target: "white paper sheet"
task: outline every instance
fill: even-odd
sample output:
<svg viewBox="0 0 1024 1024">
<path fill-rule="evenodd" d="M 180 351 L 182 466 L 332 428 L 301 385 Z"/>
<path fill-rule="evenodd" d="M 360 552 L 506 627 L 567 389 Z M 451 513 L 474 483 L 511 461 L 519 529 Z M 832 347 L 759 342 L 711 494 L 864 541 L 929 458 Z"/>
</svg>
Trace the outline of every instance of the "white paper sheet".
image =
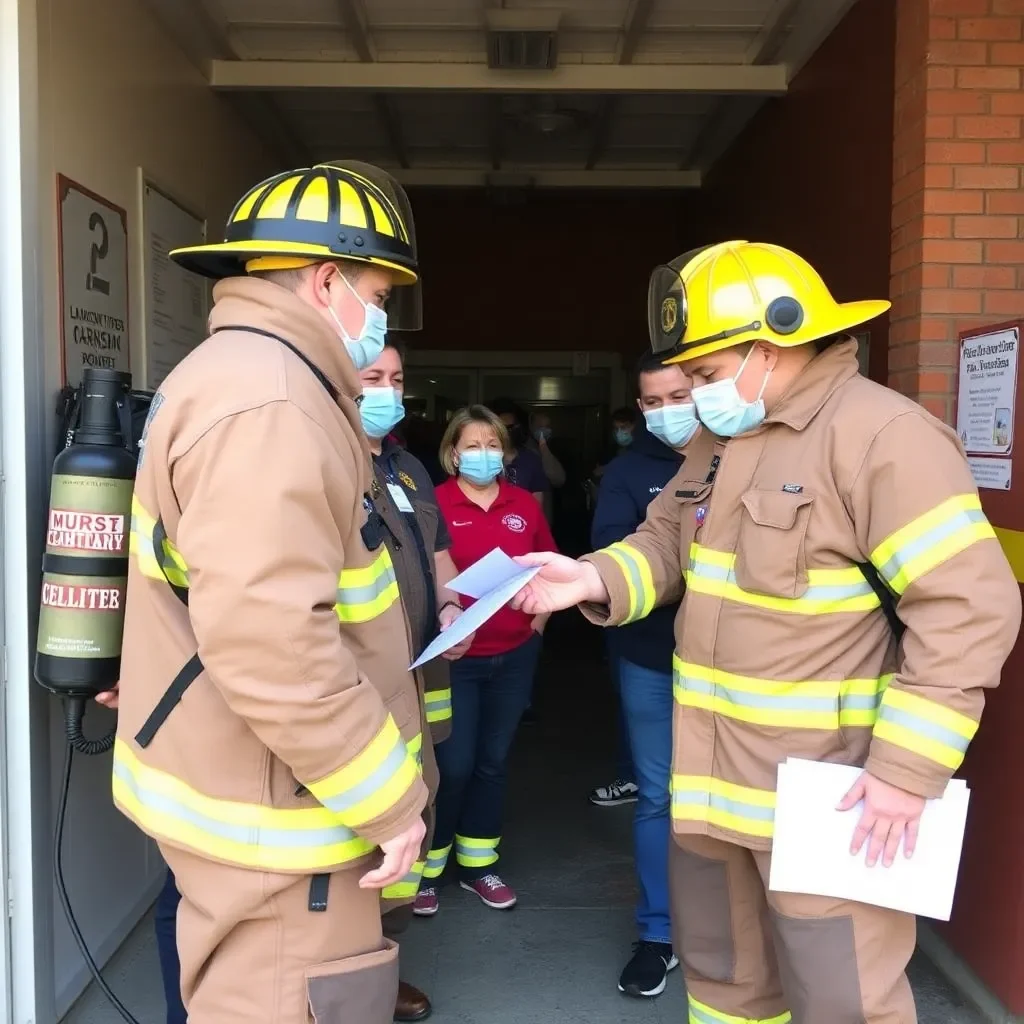
<svg viewBox="0 0 1024 1024">
<path fill-rule="evenodd" d="M 970 793 L 962 780 L 951 780 L 942 799 L 928 801 L 923 814 L 916 848 L 912 859 L 905 858 L 902 845 L 892 866 L 887 869 L 880 861 L 870 869 L 866 863 L 866 845 L 856 857 L 848 851 L 861 811 L 861 804 L 846 813 L 834 809 L 862 772 L 859 768 L 791 758 L 779 767 L 774 836 L 769 885 L 770 890 L 837 897 L 885 907 L 946 921 L 950 918 Z"/>
<path fill-rule="evenodd" d="M 462 641 L 487 621 L 509 601 L 539 571 L 539 567 L 525 568 L 519 565 L 497 547 L 472 565 L 448 584 L 448 589 L 477 600 L 448 627 L 439 634 L 410 666 L 410 671 L 439 656 Z"/>
</svg>

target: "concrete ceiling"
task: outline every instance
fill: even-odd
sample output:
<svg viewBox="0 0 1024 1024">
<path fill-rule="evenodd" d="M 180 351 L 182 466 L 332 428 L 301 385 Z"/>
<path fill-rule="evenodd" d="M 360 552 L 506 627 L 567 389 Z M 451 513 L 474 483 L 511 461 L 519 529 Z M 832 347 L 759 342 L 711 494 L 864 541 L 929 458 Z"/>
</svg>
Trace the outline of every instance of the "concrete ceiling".
<svg viewBox="0 0 1024 1024">
<path fill-rule="evenodd" d="M 338 0 L 139 0 L 152 8 L 165 28 L 203 73 L 288 165 L 350 156 L 388 167 L 409 185 L 529 184 L 558 187 L 695 187 L 767 97 L 785 94 L 791 79 L 856 0 Z M 537 67 L 507 67 L 507 54 L 521 53 L 526 40 Z M 499 44 L 506 60 L 494 57 Z"/>
</svg>

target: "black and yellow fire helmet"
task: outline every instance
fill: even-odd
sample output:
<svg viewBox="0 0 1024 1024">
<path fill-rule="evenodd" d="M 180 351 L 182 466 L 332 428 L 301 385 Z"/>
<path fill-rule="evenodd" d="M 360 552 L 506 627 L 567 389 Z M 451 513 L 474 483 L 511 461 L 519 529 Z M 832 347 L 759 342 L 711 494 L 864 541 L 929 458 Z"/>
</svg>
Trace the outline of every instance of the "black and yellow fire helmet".
<svg viewBox="0 0 1024 1024">
<path fill-rule="evenodd" d="M 277 174 L 253 187 L 237 202 L 228 219 L 223 242 L 177 249 L 169 253 L 172 259 L 187 270 L 216 279 L 263 271 L 294 269 L 329 260 L 353 260 L 392 270 L 395 285 L 415 286 L 415 301 L 401 305 L 419 308 L 418 265 L 411 206 L 403 189 L 387 171 L 358 161 L 337 161 Z M 396 329 L 412 330 L 420 326 L 405 317 L 392 318 L 389 308 L 389 319 L 404 321 L 391 324 Z"/>
</svg>

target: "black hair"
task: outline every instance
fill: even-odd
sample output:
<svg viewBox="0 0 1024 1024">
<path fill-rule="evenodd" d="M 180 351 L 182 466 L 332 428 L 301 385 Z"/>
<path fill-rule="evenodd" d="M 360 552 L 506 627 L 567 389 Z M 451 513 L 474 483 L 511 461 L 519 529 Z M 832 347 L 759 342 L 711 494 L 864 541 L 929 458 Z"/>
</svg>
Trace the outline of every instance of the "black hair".
<svg viewBox="0 0 1024 1024">
<path fill-rule="evenodd" d="M 649 350 L 646 350 L 637 361 L 634 368 L 634 379 L 637 385 L 642 374 L 647 373 L 659 372 L 671 367 L 665 364 L 660 357 Z"/>
<path fill-rule="evenodd" d="M 514 418 L 515 425 L 525 427 L 528 423 L 528 417 L 523 407 L 510 398 L 506 397 L 498 397 L 487 403 L 487 407 L 499 418 L 507 414 Z"/>
<path fill-rule="evenodd" d="M 633 425 L 637 422 L 637 413 L 634 407 L 625 406 L 617 409 L 612 412 L 611 417 L 612 422 L 621 422 Z"/>
<path fill-rule="evenodd" d="M 407 346 L 404 340 L 393 332 L 389 332 L 386 337 L 385 348 L 392 348 L 397 352 L 402 363 L 405 364 L 407 352 Z"/>
</svg>

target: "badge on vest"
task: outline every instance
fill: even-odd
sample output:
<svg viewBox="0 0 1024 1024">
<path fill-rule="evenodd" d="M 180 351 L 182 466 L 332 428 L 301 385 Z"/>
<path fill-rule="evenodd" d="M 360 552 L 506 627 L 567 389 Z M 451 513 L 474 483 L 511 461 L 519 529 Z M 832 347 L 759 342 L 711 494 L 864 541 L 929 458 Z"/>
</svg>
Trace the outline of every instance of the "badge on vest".
<svg viewBox="0 0 1024 1024">
<path fill-rule="evenodd" d="M 798 484 L 785 484 L 782 489 L 784 493 L 798 494 L 803 492 L 803 486 Z"/>
<path fill-rule="evenodd" d="M 413 508 L 402 486 L 392 483 L 388 483 L 387 488 L 398 510 L 404 513 L 413 513 Z"/>
</svg>

